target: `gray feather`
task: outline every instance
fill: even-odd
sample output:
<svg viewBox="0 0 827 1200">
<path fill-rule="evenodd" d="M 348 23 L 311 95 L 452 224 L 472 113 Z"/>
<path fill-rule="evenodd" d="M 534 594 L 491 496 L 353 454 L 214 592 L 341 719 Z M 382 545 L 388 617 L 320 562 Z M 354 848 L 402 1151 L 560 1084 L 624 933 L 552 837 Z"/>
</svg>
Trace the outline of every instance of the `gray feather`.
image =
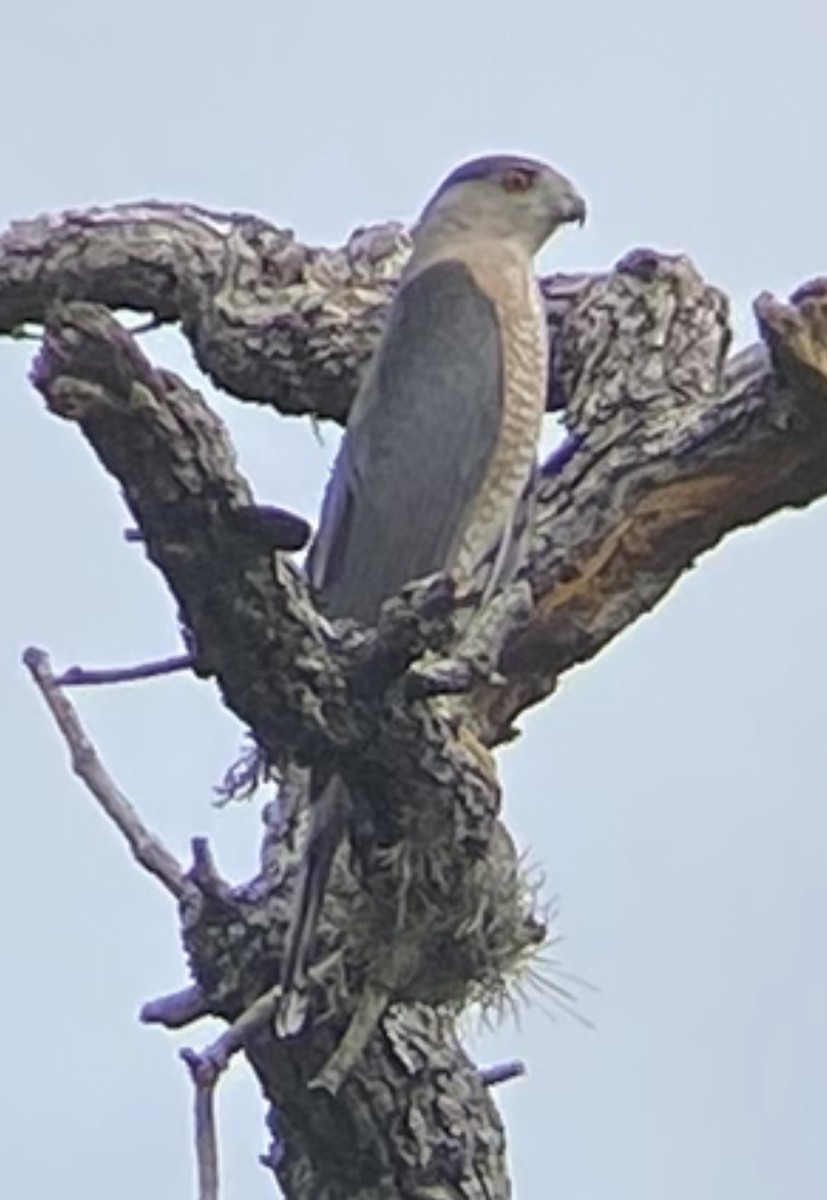
<svg viewBox="0 0 827 1200">
<path fill-rule="evenodd" d="M 297 884 L 290 926 L 287 933 L 280 980 L 282 995 L 276 1016 L 276 1030 L 280 1037 L 295 1036 L 304 1024 L 309 1001 L 309 983 L 306 970 L 333 861 L 344 832 L 348 793 L 344 783 L 338 775 L 328 776 L 315 771 L 311 781 L 310 824 L 305 843 L 303 860 Z"/>
<path fill-rule="evenodd" d="M 535 507 L 537 471 L 535 467 L 527 479 L 522 492 L 507 524 L 503 526 L 498 537 L 489 550 L 478 562 L 468 593 L 476 598 L 477 607 L 486 606 L 499 589 L 503 588 L 523 573 L 527 566 L 531 527 Z"/>
<path fill-rule="evenodd" d="M 466 267 L 458 261 L 442 261 L 424 269 L 403 286 L 394 301 L 385 333 L 356 401 L 326 493 L 319 530 L 308 560 L 308 572 L 324 609 L 332 616 L 346 616 L 373 624 L 383 601 L 413 580 L 450 567 L 452 553 L 495 450 L 502 419 L 503 395 L 502 347 L 496 310 Z"/>
<path fill-rule="evenodd" d="M 501 342 L 496 310 L 463 264 L 446 260 L 424 269 L 401 288 L 393 303 L 387 327 L 355 404 L 324 499 L 319 530 L 308 559 L 308 575 L 323 607 L 332 617 L 348 616 L 369 624 L 377 618 L 382 602 L 413 580 L 450 567 L 451 557 L 496 448 L 503 412 L 503 371 Z M 304 1022 L 310 993 L 306 970 L 335 851 L 341 839 L 349 794 L 341 777 L 313 771 L 310 786 L 310 828 L 282 970 L 283 995 L 276 1027 L 282 1036 L 298 1033 Z"/>
</svg>

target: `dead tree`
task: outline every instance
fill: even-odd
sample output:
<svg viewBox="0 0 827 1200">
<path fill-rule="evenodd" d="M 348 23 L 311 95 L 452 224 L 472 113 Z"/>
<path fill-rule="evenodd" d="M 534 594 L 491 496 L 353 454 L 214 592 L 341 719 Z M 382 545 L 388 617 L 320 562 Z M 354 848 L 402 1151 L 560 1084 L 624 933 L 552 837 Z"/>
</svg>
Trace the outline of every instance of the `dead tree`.
<svg viewBox="0 0 827 1200">
<path fill-rule="evenodd" d="M 811 282 L 784 304 L 764 294 L 754 303 L 761 342 L 731 357 L 727 299 L 699 277 L 689 260 L 638 249 L 602 276 L 552 277 L 543 282 L 554 361 L 548 408 L 564 418 L 567 440 L 543 467 L 531 558 L 532 607 L 499 623 L 459 661 L 423 667 L 423 652 L 439 647 L 450 626 L 453 598 L 444 580 L 429 581 L 388 604 L 376 631 L 331 625 L 316 613 L 289 555 L 308 535 L 302 520 L 257 507 L 222 423 L 188 383 L 149 362 L 112 309 L 149 313 L 153 324 L 178 323 L 204 373 L 228 394 L 284 413 L 343 422 L 409 245 L 399 226 L 360 230 L 338 252 L 309 248 L 256 217 L 151 203 L 16 223 L 0 240 L 0 331 L 10 335 L 33 323 L 44 331 L 31 378 L 51 411 L 77 424 L 106 470 L 118 480 L 146 551 L 178 602 L 188 647 L 181 664 L 215 680 L 224 701 L 253 734 L 255 749 L 229 791 L 272 773 L 280 782 L 280 801 L 267 806 L 259 875 L 242 888 L 227 885 L 201 842 L 187 871 L 148 834 L 87 743 L 61 683 L 83 682 L 84 674 L 55 681 L 44 655 L 30 650 L 26 659 L 73 752 L 73 765 L 127 837 L 138 860 L 176 896 L 192 981 L 181 993 L 147 1004 L 143 1018 L 178 1028 L 211 1013 L 228 1022 L 227 1034 L 205 1053 L 187 1056 L 196 1085 L 202 1197 L 218 1191 L 209 1097 L 227 1055 L 242 1049 L 270 1101 L 271 1166 L 287 1197 L 429 1200 L 508 1196 L 503 1130 L 485 1076 L 469 1061 L 456 1035 L 456 1016 L 472 1002 L 497 1003 L 545 936 L 499 810 L 499 789 L 465 732 L 492 749 L 510 738 L 521 711 L 551 696 L 562 673 L 591 656 L 660 600 L 695 559 L 733 530 L 788 506 L 803 507 L 827 492 L 827 281 Z M 278 1041 L 270 1017 L 303 828 L 301 771 L 323 760 L 345 768 L 361 796 L 350 848 L 339 853 L 313 965 L 314 1017 L 301 1037 Z"/>
</svg>

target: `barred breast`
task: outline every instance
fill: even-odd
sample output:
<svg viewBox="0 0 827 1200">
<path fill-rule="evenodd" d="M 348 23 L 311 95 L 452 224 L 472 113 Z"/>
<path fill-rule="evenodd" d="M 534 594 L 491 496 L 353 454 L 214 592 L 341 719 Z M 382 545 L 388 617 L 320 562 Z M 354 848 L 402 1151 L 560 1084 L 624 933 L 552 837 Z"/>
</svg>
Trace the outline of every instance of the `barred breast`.
<svg viewBox="0 0 827 1200">
<path fill-rule="evenodd" d="M 512 576 L 517 565 L 508 553 L 520 504 L 532 479 L 547 391 L 548 359 L 548 338 L 543 304 L 530 259 L 506 243 L 481 259 L 467 262 L 481 288 L 494 302 L 499 318 L 503 352 L 503 406 L 501 436 L 481 489 L 473 500 L 452 555 L 450 567 L 460 583 L 477 579 L 484 590 L 483 602 Z"/>
</svg>

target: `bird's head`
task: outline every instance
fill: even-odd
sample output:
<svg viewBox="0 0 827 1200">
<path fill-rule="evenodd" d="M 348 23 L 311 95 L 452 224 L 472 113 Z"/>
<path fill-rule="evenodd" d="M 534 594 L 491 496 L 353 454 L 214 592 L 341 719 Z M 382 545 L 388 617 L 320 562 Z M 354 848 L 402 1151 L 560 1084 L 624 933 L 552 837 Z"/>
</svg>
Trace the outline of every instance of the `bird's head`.
<svg viewBox="0 0 827 1200">
<path fill-rule="evenodd" d="M 442 183 L 422 213 L 416 230 L 424 232 L 434 225 L 472 232 L 483 236 L 514 240 L 533 256 L 560 225 L 571 222 L 584 223 L 586 215 L 586 203 L 571 182 L 548 165 L 533 159 L 515 156 L 499 155 L 474 159 L 459 166 Z"/>
</svg>

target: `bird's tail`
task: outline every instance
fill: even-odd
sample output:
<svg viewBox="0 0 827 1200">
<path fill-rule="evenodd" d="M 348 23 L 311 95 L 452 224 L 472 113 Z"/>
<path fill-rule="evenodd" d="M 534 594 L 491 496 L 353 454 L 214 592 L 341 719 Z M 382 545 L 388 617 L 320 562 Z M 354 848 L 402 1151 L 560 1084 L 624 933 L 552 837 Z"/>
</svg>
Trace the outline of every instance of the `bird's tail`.
<svg viewBox="0 0 827 1200">
<path fill-rule="evenodd" d="M 292 1036 L 300 1032 L 306 1018 L 309 999 L 309 981 L 307 977 L 307 965 L 315 936 L 318 920 L 334 857 L 343 836 L 348 795 L 346 787 L 340 776 L 313 772 L 310 782 L 309 821 L 302 864 L 293 902 L 293 909 L 286 939 L 281 975 L 281 994 L 276 1019 L 276 1031 L 280 1037 Z"/>
</svg>

